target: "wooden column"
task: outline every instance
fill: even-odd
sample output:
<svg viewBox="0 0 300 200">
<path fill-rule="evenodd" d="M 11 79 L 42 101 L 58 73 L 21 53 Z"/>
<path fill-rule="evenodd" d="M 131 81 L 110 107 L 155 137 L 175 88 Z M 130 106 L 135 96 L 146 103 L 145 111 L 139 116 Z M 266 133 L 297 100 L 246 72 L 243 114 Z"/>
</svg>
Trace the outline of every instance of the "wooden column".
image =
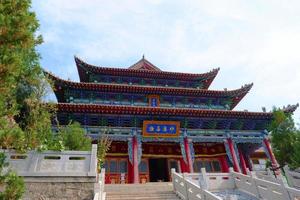
<svg viewBox="0 0 300 200">
<path fill-rule="evenodd" d="M 193 173 L 193 164 L 192 160 L 191 153 L 189 145 L 189 142 L 187 137 L 185 137 L 184 140 L 184 144 L 186 156 L 187 161 L 188 165 L 188 169 L 189 173 Z"/>
<path fill-rule="evenodd" d="M 270 155 L 270 159 L 272 164 L 273 169 L 274 168 L 278 167 L 278 164 L 274 155 L 269 141 L 268 138 L 265 137 L 263 141 L 265 145 L 266 149 L 267 150 L 269 155 Z"/>
<path fill-rule="evenodd" d="M 246 163 L 246 165 L 249 169 L 251 172 L 253 169 L 252 163 L 249 153 L 245 155 L 244 156 Z"/>
<path fill-rule="evenodd" d="M 234 147 L 233 142 L 231 138 L 227 138 L 227 140 L 230 152 L 232 159 L 233 164 L 233 168 L 235 172 L 240 172 L 239 164 L 238 161 Z"/>
<path fill-rule="evenodd" d="M 133 161 L 133 183 L 135 184 L 139 183 L 139 176 L 138 159 L 138 146 L 137 139 L 135 136 L 131 139 L 133 139 L 132 144 L 133 145 L 132 147 L 132 151 L 133 157 L 132 155 Z"/>
<path fill-rule="evenodd" d="M 246 163 L 245 160 L 244 155 L 241 149 L 242 148 L 238 148 L 240 160 L 241 167 L 242 169 L 242 173 L 246 175 L 247 175 Z"/>
<path fill-rule="evenodd" d="M 226 173 L 229 172 L 229 168 L 227 160 L 225 156 L 220 156 L 219 160 L 221 164 L 222 172 Z"/>
</svg>

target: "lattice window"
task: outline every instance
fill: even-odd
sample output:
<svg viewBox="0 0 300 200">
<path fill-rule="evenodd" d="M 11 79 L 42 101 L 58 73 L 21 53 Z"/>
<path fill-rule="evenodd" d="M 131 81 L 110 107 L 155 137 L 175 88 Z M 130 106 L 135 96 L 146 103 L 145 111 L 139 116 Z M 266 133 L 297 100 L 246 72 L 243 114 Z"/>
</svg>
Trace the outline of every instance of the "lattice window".
<svg viewBox="0 0 300 200">
<path fill-rule="evenodd" d="M 206 170 L 206 172 L 221 172 L 221 166 L 219 161 L 217 160 L 206 160 L 199 159 L 195 160 L 195 161 L 193 165 L 194 169 L 194 172 L 198 173 L 201 172 L 201 168 L 205 168 Z"/>
</svg>

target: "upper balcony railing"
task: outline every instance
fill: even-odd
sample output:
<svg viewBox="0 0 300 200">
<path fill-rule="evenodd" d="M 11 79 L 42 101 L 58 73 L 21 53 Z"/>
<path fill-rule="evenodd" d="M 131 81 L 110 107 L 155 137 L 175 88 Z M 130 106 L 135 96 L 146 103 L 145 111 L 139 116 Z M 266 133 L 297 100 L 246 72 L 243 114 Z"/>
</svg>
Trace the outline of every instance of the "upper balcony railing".
<svg viewBox="0 0 300 200">
<path fill-rule="evenodd" d="M 71 98 L 69 101 L 69 103 L 74 103 L 91 104 L 95 104 L 114 105 L 133 106 L 138 106 L 147 107 L 149 106 L 148 102 L 139 102 L 121 101 L 113 101 L 94 99 L 83 99 L 85 98 L 79 99 L 75 99 Z M 166 108 L 183 108 L 202 109 L 206 109 L 223 110 L 227 110 L 229 109 L 222 105 L 213 105 L 197 104 L 193 104 L 173 103 L 167 103 L 163 102 L 165 103 L 160 103 L 159 107 Z"/>
<path fill-rule="evenodd" d="M 204 136 L 219 136 L 217 137 L 224 136 L 224 137 L 228 134 L 229 134 L 234 137 L 261 137 L 262 133 L 260 131 L 244 130 L 225 130 L 203 129 L 187 129 L 181 128 L 180 131 L 180 135 L 182 136 L 186 135 L 191 137 Z M 141 128 L 131 127 L 119 127 L 97 126 L 82 126 L 85 131 L 87 135 L 91 136 L 92 138 L 96 138 L 102 135 L 111 135 L 126 136 L 130 136 L 134 134 L 141 135 L 142 135 L 142 130 Z M 58 126 L 52 126 L 52 129 L 55 133 L 58 129 Z"/>
</svg>

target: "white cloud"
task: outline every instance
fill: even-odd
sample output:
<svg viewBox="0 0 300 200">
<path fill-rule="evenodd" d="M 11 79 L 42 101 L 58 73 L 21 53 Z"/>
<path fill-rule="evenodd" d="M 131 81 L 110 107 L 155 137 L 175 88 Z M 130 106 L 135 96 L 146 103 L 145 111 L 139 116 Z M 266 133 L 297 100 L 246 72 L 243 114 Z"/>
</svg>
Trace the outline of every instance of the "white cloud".
<svg viewBox="0 0 300 200">
<path fill-rule="evenodd" d="M 260 110 L 263 105 L 270 109 L 273 105 L 280 106 L 300 102 L 300 63 L 298 56 L 300 49 L 300 17 L 299 13 L 300 2 L 296 1 L 283 2 L 279 1 L 239 1 L 235 0 L 219 1 L 170 1 L 152 0 L 142 1 L 134 0 L 122 1 L 50 0 L 39 1 L 34 0 L 34 9 L 41 20 L 41 32 L 45 38 L 45 44 L 41 47 L 44 64 L 56 65 L 53 60 L 64 63 L 71 78 L 75 79 L 76 69 L 71 55 L 76 54 L 92 64 L 119 66 L 128 66 L 137 60 L 144 53 L 149 60 L 161 67 L 163 70 L 200 73 L 205 72 L 213 68 L 220 67 L 221 71 L 212 86 L 213 89 L 236 88 L 246 83 L 254 82 L 254 88 L 236 109 Z M 47 49 L 55 49 L 55 59 L 49 57 Z M 59 74 L 66 75 L 61 71 L 65 69 L 52 68 Z M 296 120 L 300 121 L 300 111 L 296 111 Z"/>
</svg>

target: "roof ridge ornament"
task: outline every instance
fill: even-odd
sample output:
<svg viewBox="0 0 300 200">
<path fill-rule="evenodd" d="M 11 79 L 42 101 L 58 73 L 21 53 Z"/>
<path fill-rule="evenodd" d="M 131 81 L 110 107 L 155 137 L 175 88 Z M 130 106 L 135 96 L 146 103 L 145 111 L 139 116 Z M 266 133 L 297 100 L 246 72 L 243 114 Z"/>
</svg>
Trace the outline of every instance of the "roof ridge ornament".
<svg viewBox="0 0 300 200">
<path fill-rule="evenodd" d="M 289 113 L 293 113 L 295 111 L 297 111 L 295 110 L 299 107 L 299 103 L 298 103 L 294 105 L 287 105 L 286 107 L 284 106 L 282 110 L 283 110 L 283 112 Z"/>
<path fill-rule="evenodd" d="M 160 69 L 145 58 L 145 55 L 143 54 L 141 59 L 137 62 L 129 67 L 128 69 L 139 70 L 157 71 L 163 71 Z"/>
</svg>

